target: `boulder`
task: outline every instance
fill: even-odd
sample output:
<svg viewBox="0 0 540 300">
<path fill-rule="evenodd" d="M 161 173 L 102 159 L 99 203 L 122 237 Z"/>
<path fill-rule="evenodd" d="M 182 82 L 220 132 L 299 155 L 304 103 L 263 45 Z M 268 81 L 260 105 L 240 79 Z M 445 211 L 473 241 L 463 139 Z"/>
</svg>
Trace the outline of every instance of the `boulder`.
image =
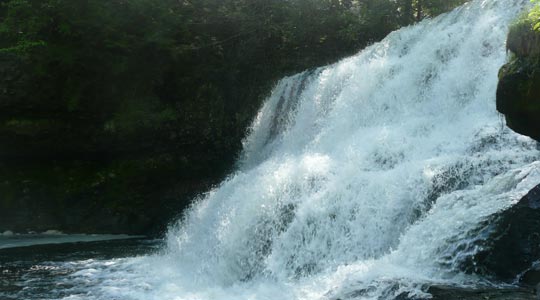
<svg viewBox="0 0 540 300">
<path fill-rule="evenodd" d="M 505 115 L 507 126 L 518 133 L 529 136 L 540 141 L 540 109 L 540 65 L 537 65 L 527 58 L 515 58 L 502 68 L 499 75 L 499 82 L 497 90 L 497 110 Z"/>
<path fill-rule="evenodd" d="M 540 258 L 540 184 L 534 188 L 516 204 L 510 208 L 495 215 L 488 222 L 488 230 L 484 230 L 480 245 L 481 250 L 465 261 L 462 266 L 466 272 L 475 273 L 508 283 L 515 283 L 518 279 L 530 286 L 536 286 L 540 281 L 540 277 L 528 276 L 527 282 L 524 282 L 526 272 L 532 269 Z"/>
<path fill-rule="evenodd" d="M 507 44 L 509 50 L 514 54 L 510 61 L 502 67 L 499 73 L 499 82 L 497 90 L 497 110 L 505 115 L 508 127 L 521 134 L 529 136 L 540 141 L 540 100 L 540 34 L 531 30 L 530 25 L 519 23 L 512 28 L 509 34 Z"/>
</svg>

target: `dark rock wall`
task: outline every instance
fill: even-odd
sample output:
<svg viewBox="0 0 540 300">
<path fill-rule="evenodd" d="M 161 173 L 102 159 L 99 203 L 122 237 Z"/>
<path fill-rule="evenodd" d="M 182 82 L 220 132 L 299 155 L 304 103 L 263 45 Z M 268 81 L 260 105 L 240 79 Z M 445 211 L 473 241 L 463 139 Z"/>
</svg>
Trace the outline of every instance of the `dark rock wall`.
<svg viewBox="0 0 540 300">
<path fill-rule="evenodd" d="M 137 91 L 135 85 L 141 85 L 137 80 L 129 77 L 105 83 L 95 78 L 95 74 L 87 70 L 80 70 L 79 74 L 89 86 L 89 90 L 79 87 L 76 101 L 69 97 L 71 86 L 68 79 L 63 79 L 61 71 L 44 76 L 35 74 L 30 63 L 13 55 L 0 53 L 0 232 L 7 230 L 23 232 L 56 229 L 68 232 L 146 233 L 159 232 L 190 203 L 191 199 L 219 182 L 230 169 L 240 148 L 244 130 L 250 120 L 253 107 L 228 116 L 213 113 L 215 109 L 204 103 L 194 106 L 179 108 L 160 95 L 161 79 L 150 88 Z M 142 65 L 136 72 L 150 76 L 147 66 Z M 122 85 L 116 98 L 114 89 L 116 85 Z M 167 76 L 166 67 L 159 76 Z M 133 96 L 128 95 L 133 89 Z"/>
<path fill-rule="evenodd" d="M 477 273 L 510 283 L 518 281 L 523 274 L 528 270 L 533 267 L 540 258 L 540 185 L 533 189 L 516 204 L 510 208 L 493 216 L 489 222 L 491 228 L 486 236 L 482 237 L 484 242 L 480 246 L 481 250 L 474 255 L 466 267 L 470 272 Z M 534 286 L 540 282 L 528 282 Z"/>
<path fill-rule="evenodd" d="M 499 83 L 497 91 L 497 107 L 498 111 L 504 114 L 508 126 L 515 131 L 521 134 L 529 136 L 540 141 L 540 32 L 533 31 L 530 23 L 525 20 L 514 25 L 509 33 L 507 45 L 512 54 L 512 58 L 506 65 L 501 68 L 499 75 Z"/>
</svg>

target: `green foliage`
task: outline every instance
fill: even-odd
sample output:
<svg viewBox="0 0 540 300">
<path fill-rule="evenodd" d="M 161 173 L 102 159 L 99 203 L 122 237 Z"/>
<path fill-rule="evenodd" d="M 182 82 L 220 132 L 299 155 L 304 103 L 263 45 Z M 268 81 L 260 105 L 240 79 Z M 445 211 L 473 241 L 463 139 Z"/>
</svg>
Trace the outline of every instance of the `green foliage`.
<svg viewBox="0 0 540 300">
<path fill-rule="evenodd" d="M 537 60 L 540 56 L 540 21 L 539 16 L 540 4 L 540 0 L 532 0 L 534 5 L 531 10 L 522 14 L 512 25 L 509 32 L 507 42 L 507 48 L 520 57 L 536 57 Z"/>
<path fill-rule="evenodd" d="M 30 153 L 37 151 L 50 156 L 60 155 L 59 145 L 67 150 L 94 156 L 106 151 L 119 151 L 130 147 L 147 151 L 176 151 L 188 144 L 198 149 L 226 147 L 223 153 L 235 153 L 240 147 L 244 131 L 274 81 L 286 75 L 333 62 L 381 39 L 395 29 L 448 10 L 464 0 L 274 0 L 107 0 L 0 0 L 0 64 L 9 61 L 8 67 L 0 65 L 0 73 L 11 74 L 9 80 L 0 83 L 0 124 L 11 119 L 38 120 L 59 120 L 49 128 L 35 133 L 43 139 L 0 142 L 10 145 L 8 153 Z M 17 136 L 24 128 L 3 127 L 9 134 Z M 25 133 L 33 127 L 24 126 Z"/>
<path fill-rule="evenodd" d="M 0 0 L 0 140 L 2 161 L 12 163 L 0 172 L 0 193 L 16 203 L 23 196 L 32 199 L 59 199 L 60 207 L 70 205 L 69 199 L 86 199 L 91 210 L 104 203 L 116 213 L 126 216 L 126 208 L 144 202 L 134 213 L 144 214 L 149 208 L 164 209 L 165 205 L 152 205 L 155 199 L 166 199 L 155 192 L 180 183 L 186 183 L 180 190 L 194 191 L 197 184 L 224 174 L 232 165 L 247 126 L 274 82 L 283 76 L 333 62 L 383 38 L 391 31 L 442 12 L 464 1 L 374 0 L 58 0 Z M 24 163 L 27 170 L 12 178 Z M 167 197 L 176 199 L 176 192 Z"/>
<path fill-rule="evenodd" d="M 530 0 L 533 5 L 532 6 L 530 10 L 522 15 L 518 19 L 515 23 L 518 26 L 524 26 L 522 27 L 529 26 L 532 30 L 536 31 L 540 31 L 540 0 Z"/>
<path fill-rule="evenodd" d="M 0 34 L 3 38 L 0 42 L 0 52 L 9 52 L 21 55 L 25 55 L 29 53 L 37 47 L 45 46 L 46 44 L 39 36 L 40 31 L 46 27 L 46 20 L 40 15 L 32 12 L 37 9 L 46 9 L 45 6 L 37 5 L 27 0 L 14 0 L 0 3 L 3 13 L 3 19 L 0 25 Z"/>
<path fill-rule="evenodd" d="M 531 1 L 534 5 L 529 14 L 529 19 L 531 20 L 533 27 L 534 30 L 539 31 L 540 31 L 540 0 L 531 0 Z"/>
<path fill-rule="evenodd" d="M 416 0 L 417 6 L 420 5 L 424 11 L 423 14 L 430 16 L 435 16 L 450 10 L 466 2 L 462 0 L 427 0 L 429 1 L 423 0 Z"/>
</svg>

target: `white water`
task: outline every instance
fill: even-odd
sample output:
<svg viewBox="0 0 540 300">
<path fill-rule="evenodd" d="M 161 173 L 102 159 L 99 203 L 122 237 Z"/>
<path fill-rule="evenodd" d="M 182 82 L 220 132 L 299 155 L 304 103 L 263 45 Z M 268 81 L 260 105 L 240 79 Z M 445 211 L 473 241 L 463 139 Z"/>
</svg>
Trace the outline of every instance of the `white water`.
<svg viewBox="0 0 540 300">
<path fill-rule="evenodd" d="M 494 108 L 498 69 L 506 60 L 505 42 L 508 24 L 517 16 L 527 1 L 509 0 L 477 0 L 451 13 L 396 32 L 355 56 L 328 67 L 286 78 L 279 82 L 261 110 L 246 140 L 238 171 L 198 201 L 181 221 L 168 232 L 167 247 L 163 254 L 89 266 L 92 272 L 80 271 L 71 280 L 78 280 L 87 276 L 100 278 L 98 283 L 87 291 L 68 299 L 202 299 L 391 299 L 403 292 L 423 297 L 422 284 L 477 285 L 482 279 L 461 274 L 456 266 L 459 259 L 477 250 L 474 246 L 458 251 L 456 245 L 472 243 L 473 239 L 468 233 L 489 216 L 512 205 L 540 181 L 539 153 L 533 141 L 508 130 Z"/>
</svg>

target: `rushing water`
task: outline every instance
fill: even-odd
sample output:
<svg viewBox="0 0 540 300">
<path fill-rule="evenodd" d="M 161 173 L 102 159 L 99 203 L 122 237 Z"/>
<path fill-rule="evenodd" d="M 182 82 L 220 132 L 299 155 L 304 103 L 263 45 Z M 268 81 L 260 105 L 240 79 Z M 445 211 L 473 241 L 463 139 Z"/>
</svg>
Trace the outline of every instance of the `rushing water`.
<svg viewBox="0 0 540 300">
<path fill-rule="evenodd" d="M 506 59 L 505 41 L 508 25 L 526 5 L 526 0 L 476 0 L 450 13 L 392 33 L 386 39 L 339 63 L 283 79 L 277 85 L 259 113 L 244 144 L 244 151 L 236 172 L 196 202 L 181 221 L 171 227 L 162 251 L 158 254 L 123 259 L 77 260 L 70 262 L 77 270 L 57 275 L 54 280 L 60 285 L 68 283 L 72 292 L 67 293 L 61 289 L 35 296 L 36 299 L 176 299 L 181 300 L 272 299 L 393 299 L 400 294 L 426 298 L 425 287 L 433 284 L 472 285 L 485 284 L 487 280 L 459 272 L 456 263 L 478 250 L 474 247 L 454 247 L 478 239 L 470 233 L 490 216 L 511 206 L 540 181 L 539 152 L 534 141 L 506 129 L 494 106 L 498 70 Z"/>
</svg>

